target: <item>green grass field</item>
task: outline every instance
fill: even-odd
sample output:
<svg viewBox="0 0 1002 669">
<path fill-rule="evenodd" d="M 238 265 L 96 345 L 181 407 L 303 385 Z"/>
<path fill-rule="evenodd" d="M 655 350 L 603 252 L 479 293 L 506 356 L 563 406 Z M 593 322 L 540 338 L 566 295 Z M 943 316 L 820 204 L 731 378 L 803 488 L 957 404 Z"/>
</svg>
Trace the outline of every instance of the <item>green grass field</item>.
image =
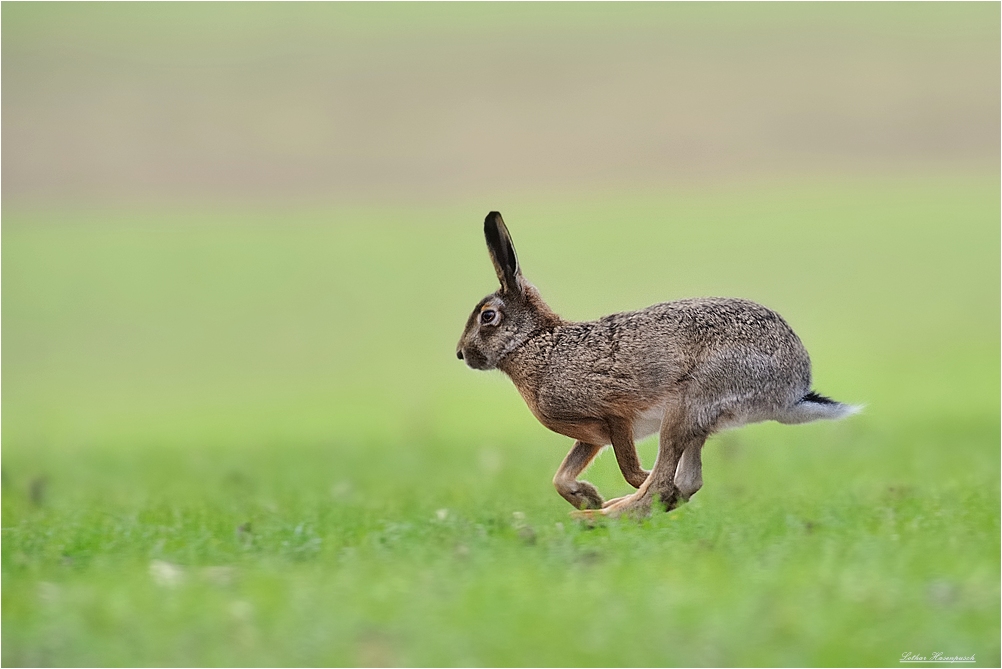
<svg viewBox="0 0 1002 669">
<path fill-rule="evenodd" d="M 896 665 L 903 653 L 976 656 L 976 667 L 1000 665 L 999 175 L 966 178 L 922 176 L 774 182 L 672 192 L 624 192 L 418 208 L 79 210 L 5 208 L 2 253 L 3 309 L 2 661 L 4 665 Z M 752 298 L 782 312 L 811 351 L 818 391 L 868 408 L 841 423 L 751 426 L 712 437 L 704 452 L 704 487 L 686 507 L 645 520 L 579 525 L 549 481 L 571 443 L 536 423 L 507 379 L 470 370 L 455 359 L 455 345 L 470 308 L 495 285 L 480 229 L 485 212 L 501 205 L 527 276 L 562 315 L 580 320 L 690 295 L 728 295 Z M 628 492 L 608 452 L 585 474 L 607 497 Z M 640 446 L 649 467 L 657 445 L 650 439 Z"/>
</svg>

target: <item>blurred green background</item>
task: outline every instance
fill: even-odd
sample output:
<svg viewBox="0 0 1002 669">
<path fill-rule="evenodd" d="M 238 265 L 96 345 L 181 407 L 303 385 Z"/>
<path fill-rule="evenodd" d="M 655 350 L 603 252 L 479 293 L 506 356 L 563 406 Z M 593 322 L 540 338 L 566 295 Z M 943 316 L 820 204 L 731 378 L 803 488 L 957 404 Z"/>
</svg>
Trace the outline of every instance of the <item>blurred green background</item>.
<svg viewBox="0 0 1002 669">
<path fill-rule="evenodd" d="M 2 11 L 2 663 L 6 665 L 897 665 L 903 653 L 975 656 L 977 665 L 999 666 L 1000 12 L 998 3 L 640 4 L 3 3 Z M 504 213 L 526 274 L 561 315 L 582 320 L 684 296 L 723 295 L 752 298 L 783 313 L 811 351 L 817 390 L 868 409 L 841 423 L 751 426 L 711 438 L 704 453 L 704 489 L 683 509 L 639 523 L 575 524 L 549 481 L 571 442 L 540 427 L 504 376 L 474 372 L 455 359 L 455 346 L 470 308 L 496 285 L 481 235 L 482 217 L 493 208 Z M 585 474 L 609 497 L 629 490 L 606 453 Z M 657 448 L 650 439 L 639 446 L 648 466 Z"/>
</svg>

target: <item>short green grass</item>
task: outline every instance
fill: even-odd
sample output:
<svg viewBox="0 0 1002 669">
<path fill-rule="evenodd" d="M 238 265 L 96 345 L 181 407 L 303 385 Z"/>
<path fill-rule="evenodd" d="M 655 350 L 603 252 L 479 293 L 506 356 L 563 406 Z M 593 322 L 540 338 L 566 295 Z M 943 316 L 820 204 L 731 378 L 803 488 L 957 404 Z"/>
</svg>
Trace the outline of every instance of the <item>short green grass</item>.
<svg viewBox="0 0 1002 669">
<path fill-rule="evenodd" d="M 647 520 L 578 525 L 549 482 L 571 442 L 538 426 L 504 377 L 467 370 L 453 354 L 468 309 L 494 286 L 479 223 L 496 203 L 414 208 L 117 210 L 113 211 L 5 210 L 2 248 L 3 310 L 2 663 L 10 665 L 897 665 L 902 653 L 975 655 L 978 665 L 999 665 L 999 213 L 998 175 L 772 183 L 669 193 L 603 193 L 503 205 L 526 274 L 563 315 L 581 319 L 689 295 L 732 295 L 753 298 L 781 311 L 813 353 L 817 390 L 868 409 L 847 421 L 803 426 L 757 425 L 713 437 L 705 450 L 705 487 L 686 507 Z M 612 457 L 604 454 L 586 475 L 609 496 L 627 492 Z M 656 448 L 650 439 L 640 447 L 648 466 Z"/>
</svg>

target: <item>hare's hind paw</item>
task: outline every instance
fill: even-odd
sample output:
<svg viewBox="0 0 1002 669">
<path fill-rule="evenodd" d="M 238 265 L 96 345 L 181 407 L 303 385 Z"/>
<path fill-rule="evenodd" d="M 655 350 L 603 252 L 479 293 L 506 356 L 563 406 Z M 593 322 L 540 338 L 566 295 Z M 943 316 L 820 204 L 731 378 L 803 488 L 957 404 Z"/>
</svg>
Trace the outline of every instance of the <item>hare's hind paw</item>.
<svg viewBox="0 0 1002 669">
<path fill-rule="evenodd" d="M 607 500 L 603 503 L 602 508 L 606 508 L 612 506 L 621 502 L 629 497 L 633 495 L 628 495 Z"/>
<path fill-rule="evenodd" d="M 646 517 L 650 515 L 652 509 L 651 498 L 649 494 L 639 493 L 634 494 L 620 499 L 602 509 L 602 513 L 610 517 L 619 517 L 624 516 L 637 519 Z"/>
<path fill-rule="evenodd" d="M 592 521 L 603 517 L 603 513 L 601 509 L 584 509 L 582 510 L 572 511 L 569 515 L 574 519 L 586 521 Z"/>
<path fill-rule="evenodd" d="M 614 518 L 624 516 L 634 518 L 642 518 L 650 515 L 652 508 L 650 495 L 636 493 L 635 494 L 611 500 L 605 503 L 602 509 L 588 509 L 572 512 L 571 516 L 578 519 L 587 520 L 594 520 L 601 517 L 609 517 Z"/>
</svg>

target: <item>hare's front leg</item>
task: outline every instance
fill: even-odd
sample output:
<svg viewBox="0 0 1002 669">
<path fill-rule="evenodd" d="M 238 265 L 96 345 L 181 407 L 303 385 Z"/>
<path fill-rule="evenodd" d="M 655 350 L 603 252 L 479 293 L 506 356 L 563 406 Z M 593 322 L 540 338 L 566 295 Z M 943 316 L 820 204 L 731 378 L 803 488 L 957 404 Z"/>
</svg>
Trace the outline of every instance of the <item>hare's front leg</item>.
<svg viewBox="0 0 1002 669">
<path fill-rule="evenodd" d="M 698 489 L 697 480 L 701 485 L 701 463 L 699 457 L 700 451 L 710 431 L 697 423 L 685 410 L 682 402 L 674 398 L 668 403 L 661 427 L 658 456 L 652 471 L 636 493 L 612 502 L 599 511 L 580 511 L 577 516 L 589 518 L 599 514 L 611 516 L 627 515 L 644 517 L 650 513 L 656 496 L 669 511 Z M 676 476 L 680 469 L 683 474 L 680 481 L 687 490 L 681 492 L 676 482 Z M 685 453 L 687 464 L 678 467 Z"/>
<path fill-rule="evenodd" d="M 608 423 L 612 445 L 622 474 L 628 483 L 635 488 L 640 488 L 650 473 L 642 468 L 634 443 L 632 426 L 630 422 L 619 419 L 610 419 Z"/>
<path fill-rule="evenodd" d="M 603 504 L 603 499 L 595 487 L 587 481 L 578 481 L 577 478 L 601 450 L 600 446 L 577 441 L 560 466 L 553 480 L 554 485 L 560 495 L 578 509 L 600 509 Z"/>
<path fill-rule="evenodd" d="M 608 421 L 611 440 L 621 472 L 627 482 L 635 488 L 640 488 L 646 480 L 650 473 L 642 468 L 633 438 L 632 425 L 626 421 L 615 419 Z M 624 496 L 605 501 L 602 508 L 611 507 L 630 496 Z"/>
</svg>

